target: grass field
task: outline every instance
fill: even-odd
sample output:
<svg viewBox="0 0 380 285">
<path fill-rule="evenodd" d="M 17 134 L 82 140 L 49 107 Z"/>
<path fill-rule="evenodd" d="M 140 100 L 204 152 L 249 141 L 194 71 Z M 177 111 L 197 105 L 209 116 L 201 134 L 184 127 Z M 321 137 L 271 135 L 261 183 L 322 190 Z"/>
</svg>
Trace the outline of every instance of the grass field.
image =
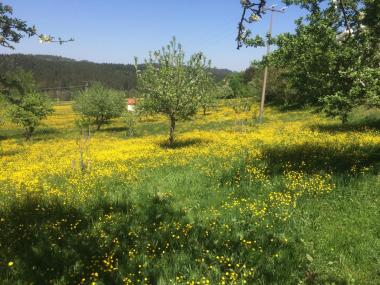
<svg viewBox="0 0 380 285">
<path fill-rule="evenodd" d="M 32 141 L 23 141 L 20 129 L 8 122 L 0 126 L 0 284 L 341 284 L 380 284 L 380 115 L 374 111 L 362 111 L 351 118 L 350 123 L 342 126 L 338 121 L 328 120 L 310 110 L 282 112 L 274 108 L 267 108 L 264 125 L 257 125 L 252 118 L 255 112 L 236 113 L 224 102 L 205 116 L 200 113 L 191 121 L 179 122 L 174 149 L 166 148 L 168 127 L 165 118 L 157 116 L 142 117 L 137 123 L 134 137 L 127 136 L 123 120 L 117 120 L 98 132 L 92 133 L 90 140 L 84 140 L 74 123 L 76 117 L 69 103 L 56 105 L 54 115 L 48 118 L 37 131 Z"/>
</svg>

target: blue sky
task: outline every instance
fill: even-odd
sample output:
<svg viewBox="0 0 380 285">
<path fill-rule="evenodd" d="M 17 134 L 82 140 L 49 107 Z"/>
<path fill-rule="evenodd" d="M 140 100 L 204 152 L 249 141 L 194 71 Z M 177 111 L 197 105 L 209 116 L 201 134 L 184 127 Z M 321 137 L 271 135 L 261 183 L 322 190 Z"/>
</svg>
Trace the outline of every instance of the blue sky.
<svg viewBox="0 0 380 285">
<path fill-rule="evenodd" d="M 3 0 L 3 3 L 13 6 L 15 16 L 35 25 L 40 33 L 67 38 L 73 37 L 75 41 L 64 45 L 52 44 L 40 44 L 37 38 L 23 39 L 14 52 L 0 46 L 0 53 L 17 53 L 58 55 L 73 58 L 79 60 L 88 60 L 96 62 L 119 63 L 132 63 L 135 55 L 142 61 L 147 56 L 149 51 L 156 50 L 167 44 L 174 35 L 182 45 L 187 55 L 200 51 L 204 52 L 206 56 L 212 60 L 213 66 L 235 70 L 242 70 L 248 67 L 252 60 L 261 58 L 264 52 L 264 48 L 244 48 L 237 50 L 235 41 L 237 24 L 241 15 L 240 0 L 111 0 L 107 1 L 93 0 Z M 294 30 L 294 20 L 300 16 L 302 12 L 297 7 L 288 7 L 286 14 L 275 14 L 273 32 L 276 34 Z M 267 32 L 269 21 L 269 14 L 259 22 L 251 25 L 252 30 L 263 35 Z M 269 1 L 269 4 L 280 4 L 280 1 Z"/>
</svg>

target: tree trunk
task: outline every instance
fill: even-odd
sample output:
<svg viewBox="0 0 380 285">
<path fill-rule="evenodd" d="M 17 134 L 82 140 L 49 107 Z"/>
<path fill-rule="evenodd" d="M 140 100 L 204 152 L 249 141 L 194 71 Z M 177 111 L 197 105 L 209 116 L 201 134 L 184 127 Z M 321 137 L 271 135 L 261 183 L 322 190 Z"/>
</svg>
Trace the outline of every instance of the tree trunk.
<svg viewBox="0 0 380 285">
<path fill-rule="evenodd" d="M 25 130 L 24 137 L 25 135 L 25 138 L 27 141 L 31 139 L 32 135 L 32 134 L 34 131 L 34 127 L 27 127 Z"/>
<path fill-rule="evenodd" d="M 208 108 L 204 106 L 203 109 L 203 115 L 206 115 L 206 108 Z"/>
<path fill-rule="evenodd" d="M 174 139 L 174 135 L 175 125 L 176 121 L 175 123 L 175 119 L 172 115 L 170 118 L 170 127 L 169 142 L 169 146 L 170 148 L 173 147 Z"/>
<path fill-rule="evenodd" d="M 348 123 L 348 114 L 343 114 L 341 117 L 342 124 L 345 125 Z"/>
<path fill-rule="evenodd" d="M 101 127 L 102 123 L 102 118 L 97 116 L 96 118 L 95 116 L 95 119 L 94 123 L 96 126 L 96 130 L 99 131 Z"/>
</svg>

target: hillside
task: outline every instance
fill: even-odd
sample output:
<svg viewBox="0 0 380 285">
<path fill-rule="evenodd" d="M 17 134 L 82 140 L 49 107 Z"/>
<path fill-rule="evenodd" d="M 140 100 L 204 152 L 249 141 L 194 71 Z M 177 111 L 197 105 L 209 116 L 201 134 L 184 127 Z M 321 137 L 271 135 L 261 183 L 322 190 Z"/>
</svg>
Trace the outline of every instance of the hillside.
<svg viewBox="0 0 380 285">
<path fill-rule="evenodd" d="M 65 87 L 75 85 L 82 85 L 86 81 L 90 82 L 97 81 L 101 82 L 108 87 L 121 90 L 128 90 L 136 88 L 135 69 L 133 64 L 126 64 L 96 63 L 88 61 L 79 61 L 72 59 L 63 57 L 47 55 L 30 55 L 20 54 L 4 55 L 0 55 L 0 73 L 19 67 L 32 72 L 39 83 L 41 88 L 60 87 Z M 214 68 L 212 71 L 218 82 L 233 71 L 226 69 L 218 69 Z"/>
</svg>

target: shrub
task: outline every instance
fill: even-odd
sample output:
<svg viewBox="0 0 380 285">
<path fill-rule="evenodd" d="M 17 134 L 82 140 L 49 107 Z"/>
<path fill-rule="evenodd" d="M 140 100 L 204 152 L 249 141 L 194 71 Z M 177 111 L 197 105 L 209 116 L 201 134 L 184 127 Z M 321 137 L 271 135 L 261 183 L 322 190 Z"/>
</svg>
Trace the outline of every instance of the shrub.
<svg viewBox="0 0 380 285">
<path fill-rule="evenodd" d="M 16 69 L 15 71 L 9 72 L 2 76 L 1 83 L 3 87 L 3 98 L 8 107 L 8 114 L 13 122 L 20 125 L 24 128 L 24 135 L 26 139 L 30 139 L 34 131 L 39 124 L 41 120 L 45 118 L 54 111 L 50 101 L 46 95 L 36 91 L 36 84 L 32 72 L 27 72 L 21 69 Z"/>
<path fill-rule="evenodd" d="M 120 117 L 125 109 L 124 96 L 121 92 L 116 91 L 107 89 L 100 84 L 101 83 L 96 83 L 88 89 L 84 91 L 79 92 L 75 99 L 74 108 L 75 111 L 81 114 L 84 120 L 88 120 L 96 126 L 97 130 L 100 130 L 101 126 L 110 122 L 114 118 Z"/>
<path fill-rule="evenodd" d="M 10 105 L 9 109 L 9 113 L 12 121 L 20 125 L 24 128 L 24 135 L 26 139 L 30 139 L 36 127 L 40 124 L 41 120 L 45 118 L 53 112 L 53 109 L 51 103 L 45 94 L 34 92 L 29 93 L 22 97 L 22 99 L 19 104 L 14 104 Z"/>
</svg>

